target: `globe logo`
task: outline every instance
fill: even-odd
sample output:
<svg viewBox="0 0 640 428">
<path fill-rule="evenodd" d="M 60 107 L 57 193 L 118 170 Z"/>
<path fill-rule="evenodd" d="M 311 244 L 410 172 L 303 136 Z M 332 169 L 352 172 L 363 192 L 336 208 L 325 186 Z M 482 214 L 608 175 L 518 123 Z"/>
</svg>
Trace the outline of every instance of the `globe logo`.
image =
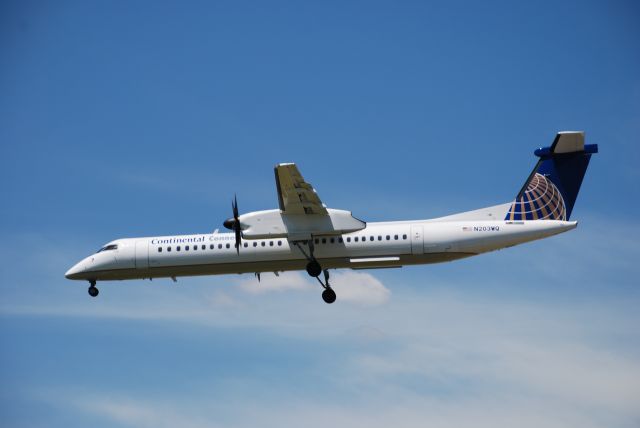
<svg viewBox="0 0 640 428">
<path fill-rule="evenodd" d="M 536 173 L 529 182 L 525 191 L 512 205 L 507 215 L 505 220 L 566 220 L 566 213 L 565 204 L 562 196 L 558 189 L 548 178 L 541 174 Z"/>
</svg>

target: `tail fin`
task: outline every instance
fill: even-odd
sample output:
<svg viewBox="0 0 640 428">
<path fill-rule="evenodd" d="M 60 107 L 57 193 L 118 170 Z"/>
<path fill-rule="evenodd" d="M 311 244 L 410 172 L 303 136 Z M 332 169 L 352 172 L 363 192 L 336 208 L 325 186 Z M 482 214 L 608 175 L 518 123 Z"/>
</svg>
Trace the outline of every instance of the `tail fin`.
<svg viewBox="0 0 640 428">
<path fill-rule="evenodd" d="M 596 144 L 584 145 L 584 132 L 565 131 L 559 132 L 551 146 L 538 149 L 534 152 L 540 159 L 517 196 L 506 216 L 505 220 L 509 221 L 518 220 L 569 220 L 571 213 L 592 154 L 597 153 L 599 148 Z"/>
</svg>

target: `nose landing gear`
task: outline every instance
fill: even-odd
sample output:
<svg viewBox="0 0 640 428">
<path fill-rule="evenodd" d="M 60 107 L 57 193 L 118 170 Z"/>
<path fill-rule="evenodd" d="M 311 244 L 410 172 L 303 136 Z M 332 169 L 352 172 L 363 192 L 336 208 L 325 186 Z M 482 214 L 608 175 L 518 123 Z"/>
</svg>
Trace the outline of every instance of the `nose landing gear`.
<svg viewBox="0 0 640 428">
<path fill-rule="evenodd" d="M 91 282 L 90 280 L 90 285 L 88 289 L 88 292 L 91 297 L 97 297 L 99 293 L 99 291 L 97 287 L 96 286 L 96 282 L 97 281 L 93 280 Z"/>
</svg>

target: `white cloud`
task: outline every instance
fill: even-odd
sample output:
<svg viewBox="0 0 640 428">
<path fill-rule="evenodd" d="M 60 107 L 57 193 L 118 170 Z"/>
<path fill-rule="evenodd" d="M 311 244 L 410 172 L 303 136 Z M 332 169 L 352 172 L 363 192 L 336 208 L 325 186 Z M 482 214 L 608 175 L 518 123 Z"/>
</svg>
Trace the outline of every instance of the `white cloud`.
<svg viewBox="0 0 640 428">
<path fill-rule="evenodd" d="M 215 290 L 214 292 L 204 297 L 205 301 L 213 308 L 241 308 L 241 302 L 234 298 L 230 293 L 220 290 Z"/>
<path fill-rule="evenodd" d="M 147 399 L 134 399 L 124 396 L 114 396 L 108 393 L 96 394 L 88 394 L 72 393 L 56 391 L 53 395 L 43 400 L 59 406 L 71 407 L 80 412 L 96 415 L 114 422 L 127 426 L 145 428 L 173 428 L 177 427 L 188 428 L 210 428 L 218 426 L 210 421 L 183 409 L 176 409 L 175 404 L 154 402 Z"/>
<path fill-rule="evenodd" d="M 419 337 L 413 337 L 409 342 L 382 355 L 367 353 L 356 356 L 349 366 L 359 377 L 359 382 L 366 385 L 385 384 L 394 386 L 397 394 L 406 394 L 406 385 L 396 379 L 410 379 L 414 382 L 435 385 L 463 399 L 490 392 L 496 396 L 515 396 L 557 404 L 562 403 L 563 407 L 583 411 L 592 411 L 596 413 L 640 416 L 640 361 L 636 358 L 625 357 L 609 350 L 602 351 L 585 344 L 561 344 L 554 341 L 522 339 L 494 325 L 493 337 L 488 337 L 483 341 L 469 341 L 464 337 L 445 329 L 442 334 L 450 334 L 452 340 L 444 339 L 428 341 Z M 459 383 L 465 384 L 464 388 L 460 388 Z"/>
<path fill-rule="evenodd" d="M 388 301 L 391 293 L 389 289 L 385 287 L 383 283 L 372 275 L 368 273 L 345 270 L 346 271 L 339 271 L 331 275 L 330 281 L 340 301 L 348 302 L 365 305 L 377 305 L 382 304 Z"/>
<path fill-rule="evenodd" d="M 312 279 L 297 272 L 283 272 L 277 276 L 272 273 L 262 273 L 260 281 L 254 277 L 243 277 L 238 283 L 239 288 L 246 292 L 253 294 L 259 294 L 271 292 L 296 291 L 308 291 L 319 288 L 319 284 L 316 285 L 311 283 Z"/>
<path fill-rule="evenodd" d="M 367 273 L 346 270 L 342 271 L 331 271 L 330 276 L 330 283 L 338 296 L 339 301 L 364 305 L 376 305 L 384 303 L 388 300 L 391 293 L 380 281 L 371 274 Z M 297 272 L 285 272 L 278 276 L 268 273 L 262 275 L 260 283 L 256 278 L 244 278 L 239 281 L 239 288 L 251 294 L 259 294 L 272 292 L 295 291 L 316 291 L 320 294 L 321 288 L 317 281 L 305 274 Z"/>
</svg>

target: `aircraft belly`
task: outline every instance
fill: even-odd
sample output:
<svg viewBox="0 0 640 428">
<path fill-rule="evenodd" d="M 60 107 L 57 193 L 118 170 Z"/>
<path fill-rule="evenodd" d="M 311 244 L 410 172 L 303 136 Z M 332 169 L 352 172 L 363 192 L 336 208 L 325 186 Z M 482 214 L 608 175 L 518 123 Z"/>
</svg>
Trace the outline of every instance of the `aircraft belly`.
<svg viewBox="0 0 640 428">
<path fill-rule="evenodd" d="M 173 266 L 151 267 L 147 269 L 119 269 L 91 273 L 94 278 L 100 281 L 109 280 L 140 279 L 153 278 L 211 275 L 252 273 L 257 272 L 264 272 L 304 270 L 307 262 L 305 259 L 290 259 L 286 260 L 267 260 L 251 262 L 233 263 L 213 263 Z M 360 269 L 399 267 L 406 265 L 429 264 L 450 261 L 475 255 L 475 253 L 443 252 L 414 255 L 407 254 L 384 257 L 366 258 L 362 259 L 344 257 L 324 258 L 318 259 L 323 267 L 329 269 L 347 268 Z"/>
<path fill-rule="evenodd" d="M 99 280 L 114 280 L 137 279 L 169 277 L 210 275 L 229 274 L 299 270 L 304 270 L 307 262 L 303 259 L 290 259 L 288 260 L 275 260 L 233 263 L 214 263 L 171 266 L 167 266 L 151 267 L 145 270 L 137 269 L 121 269 L 98 272 L 93 272 L 92 276 Z M 337 259 L 322 259 L 321 262 L 326 268 L 345 267 L 344 259 L 335 258 Z"/>
</svg>

